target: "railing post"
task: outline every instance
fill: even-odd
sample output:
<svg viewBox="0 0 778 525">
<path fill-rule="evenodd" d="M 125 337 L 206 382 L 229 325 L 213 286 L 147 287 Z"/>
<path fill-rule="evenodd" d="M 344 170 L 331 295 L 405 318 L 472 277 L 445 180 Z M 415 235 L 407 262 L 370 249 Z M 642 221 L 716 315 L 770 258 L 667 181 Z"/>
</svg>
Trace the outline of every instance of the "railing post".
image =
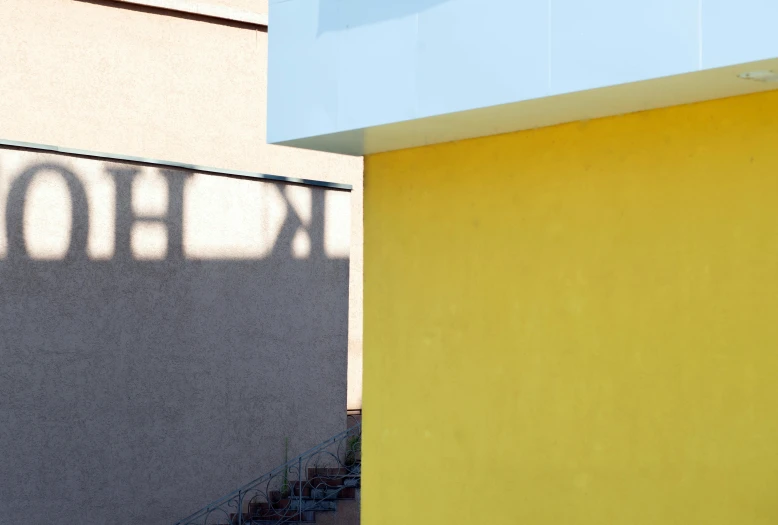
<svg viewBox="0 0 778 525">
<path fill-rule="evenodd" d="M 242 508 L 243 510 L 243 501 L 244 495 L 243 491 L 240 491 L 239 494 L 237 510 L 238 516 L 238 525 L 242 525 L 244 524 L 243 515 Z"/>
<path fill-rule="evenodd" d="M 303 521 L 303 507 L 302 503 L 303 491 L 303 484 L 302 461 L 302 457 L 298 456 L 298 511 L 298 521 L 301 522 Z"/>
</svg>

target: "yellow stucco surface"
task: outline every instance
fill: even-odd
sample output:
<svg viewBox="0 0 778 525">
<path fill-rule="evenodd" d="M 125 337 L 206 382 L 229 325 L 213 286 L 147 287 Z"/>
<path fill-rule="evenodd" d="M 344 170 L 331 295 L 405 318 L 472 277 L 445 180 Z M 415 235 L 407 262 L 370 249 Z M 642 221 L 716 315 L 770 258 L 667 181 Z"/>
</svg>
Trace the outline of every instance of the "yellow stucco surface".
<svg viewBox="0 0 778 525">
<path fill-rule="evenodd" d="M 363 517 L 365 525 L 454 524 L 778 524 L 778 91 L 588 122 L 377 155 L 366 158 L 365 253 L 365 415 Z"/>
</svg>

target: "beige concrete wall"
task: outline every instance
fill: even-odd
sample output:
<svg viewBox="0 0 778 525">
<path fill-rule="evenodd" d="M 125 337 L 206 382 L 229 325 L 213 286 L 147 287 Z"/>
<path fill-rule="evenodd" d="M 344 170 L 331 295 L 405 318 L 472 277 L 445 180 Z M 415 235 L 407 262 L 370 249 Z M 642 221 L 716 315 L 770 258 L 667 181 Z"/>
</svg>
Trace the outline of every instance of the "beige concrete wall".
<svg viewBox="0 0 778 525">
<path fill-rule="evenodd" d="M 351 192 L 257 181 L 0 147 L 0 451 L 0 523 L 46 523 L 56 516 L 57 522 L 102 525 L 107 523 L 170 524 L 283 462 L 285 437 L 290 437 L 290 454 L 296 454 L 345 429 Z"/>
<path fill-rule="evenodd" d="M 137 7 L 161 10 L 168 14 L 172 12 L 185 16 L 192 15 L 203 17 L 219 19 L 220 21 L 237 22 L 255 26 L 263 30 L 267 30 L 268 20 L 267 11 L 259 12 L 259 6 L 255 3 L 248 9 L 243 8 L 243 4 L 230 1 L 215 2 L 211 1 L 202 2 L 195 0 L 110 0 L 117 3 L 132 4 Z"/>
<path fill-rule="evenodd" d="M 0 138 L 41 143 L 193 163 L 203 165 L 349 183 L 355 185 L 352 199 L 349 346 L 349 407 L 361 407 L 362 298 L 362 160 L 265 144 L 267 34 L 250 27 L 101 2 L 73 0 L 3 0 L 0 5 L 3 29 L 0 33 L 0 94 Z M 266 10 L 266 0 L 199 0 L 245 9 Z"/>
<path fill-rule="evenodd" d="M 268 0 L 196 0 L 208 3 L 241 9 L 253 12 L 267 14 L 268 12 Z"/>
</svg>

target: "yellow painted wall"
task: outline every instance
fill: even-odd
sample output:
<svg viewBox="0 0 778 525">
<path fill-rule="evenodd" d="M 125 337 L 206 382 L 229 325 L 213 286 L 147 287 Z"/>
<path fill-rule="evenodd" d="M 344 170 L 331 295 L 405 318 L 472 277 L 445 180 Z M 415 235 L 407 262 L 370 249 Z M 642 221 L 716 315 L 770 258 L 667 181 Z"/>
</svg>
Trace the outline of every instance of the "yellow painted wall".
<svg viewBox="0 0 778 525">
<path fill-rule="evenodd" d="M 778 91 L 669 109 L 372 156 L 366 160 L 365 251 L 365 419 L 363 516 L 365 525 L 460 524 L 778 524 Z"/>
</svg>

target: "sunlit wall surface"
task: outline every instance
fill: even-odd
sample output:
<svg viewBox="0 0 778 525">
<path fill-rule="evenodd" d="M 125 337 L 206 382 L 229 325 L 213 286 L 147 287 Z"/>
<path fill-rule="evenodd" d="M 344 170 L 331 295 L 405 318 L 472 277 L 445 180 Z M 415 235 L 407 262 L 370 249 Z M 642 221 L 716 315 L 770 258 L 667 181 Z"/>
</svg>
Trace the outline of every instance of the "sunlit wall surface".
<svg viewBox="0 0 778 525">
<path fill-rule="evenodd" d="M 772 22 L 778 14 L 778 4 L 769 0 L 455 0 L 350 1 L 336 0 L 270 0 L 269 142 L 280 142 L 355 130 L 368 130 L 375 126 L 681 74 L 778 57 L 778 41 L 773 36 Z M 358 138 L 349 146 L 359 151 Z"/>
<path fill-rule="evenodd" d="M 569 125 L 377 155 L 366 159 L 365 427 L 363 520 L 366 525 L 483 523 L 572 524 L 771 524 L 776 518 L 778 411 L 778 206 L 778 93 L 768 93 Z"/>
</svg>

